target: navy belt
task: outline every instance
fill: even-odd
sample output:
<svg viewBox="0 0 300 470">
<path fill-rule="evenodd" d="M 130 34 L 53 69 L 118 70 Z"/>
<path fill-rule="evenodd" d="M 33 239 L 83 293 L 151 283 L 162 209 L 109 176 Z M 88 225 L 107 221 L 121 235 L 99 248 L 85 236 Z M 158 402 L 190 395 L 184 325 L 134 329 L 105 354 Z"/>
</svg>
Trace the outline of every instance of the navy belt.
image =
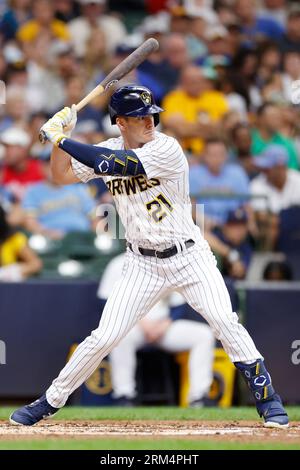
<svg viewBox="0 0 300 470">
<path fill-rule="evenodd" d="M 177 254 L 179 251 L 176 245 L 174 245 L 162 251 L 160 251 L 139 247 L 137 248 L 140 254 L 144 256 L 150 256 L 163 259 L 164 258 L 168 258 L 173 256 Z M 186 241 L 184 243 L 187 249 L 195 244 L 194 240 L 190 239 Z M 131 251 L 134 251 L 132 247 L 132 244 L 128 242 L 127 245 Z"/>
</svg>

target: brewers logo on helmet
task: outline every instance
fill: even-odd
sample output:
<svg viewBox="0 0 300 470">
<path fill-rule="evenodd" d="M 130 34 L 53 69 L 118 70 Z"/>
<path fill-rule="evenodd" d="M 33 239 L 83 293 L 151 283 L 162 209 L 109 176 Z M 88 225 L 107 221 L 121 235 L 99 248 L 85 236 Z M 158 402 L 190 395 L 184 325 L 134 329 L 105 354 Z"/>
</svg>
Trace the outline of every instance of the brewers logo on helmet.
<svg viewBox="0 0 300 470">
<path fill-rule="evenodd" d="M 156 105 L 152 94 L 150 90 L 143 86 L 131 84 L 120 87 L 120 88 L 115 91 L 111 97 L 109 108 L 109 112 L 112 124 L 116 124 L 116 119 L 118 116 L 135 117 L 140 117 L 149 115 L 153 115 L 155 127 L 159 122 L 159 113 L 163 111 L 163 109 Z"/>
</svg>

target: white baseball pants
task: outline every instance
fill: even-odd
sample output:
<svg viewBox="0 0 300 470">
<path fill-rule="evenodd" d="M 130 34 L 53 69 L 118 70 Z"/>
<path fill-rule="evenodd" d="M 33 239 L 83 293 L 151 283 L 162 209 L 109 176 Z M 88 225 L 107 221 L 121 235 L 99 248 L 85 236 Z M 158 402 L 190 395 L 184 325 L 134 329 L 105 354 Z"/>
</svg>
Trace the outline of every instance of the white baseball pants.
<svg viewBox="0 0 300 470">
<path fill-rule="evenodd" d="M 54 407 L 58 408 L 63 406 L 72 392 L 87 380 L 103 359 L 147 312 L 163 297 L 174 291 L 180 292 L 189 304 L 206 319 L 215 335 L 221 342 L 232 362 L 253 362 L 262 357 L 256 348 L 253 341 L 247 331 L 238 321 L 238 317 L 232 310 L 230 299 L 223 279 L 216 265 L 216 261 L 210 249 L 196 245 L 170 258 L 160 259 L 140 255 L 127 251 L 121 279 L 115 284 L 105 306 L 99 325 L 77 348 L 69 361 L 46 392 L 48 402 Z"/>
</svg>

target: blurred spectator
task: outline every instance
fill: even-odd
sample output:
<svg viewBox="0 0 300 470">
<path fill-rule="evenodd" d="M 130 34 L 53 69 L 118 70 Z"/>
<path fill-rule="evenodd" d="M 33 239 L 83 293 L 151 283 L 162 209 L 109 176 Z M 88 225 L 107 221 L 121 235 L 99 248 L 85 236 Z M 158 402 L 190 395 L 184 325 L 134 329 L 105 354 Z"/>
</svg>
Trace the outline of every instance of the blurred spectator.
<svg viewBox="0 0 300 470">
<path fill-rule="evenodd" d="M 97 143 L 104 140 L 102 122 L 103 114 L 91 104 L 88 104 L 79 112 L 76 127 L 76 135 L 83 135 L 85 139 L 91 143 Z M 79 76 L 73 76 L 68 79 L 66 83 L 66 95 L 65 106 L 72 106 L 72 104 L 77 103 L 86 95 L 84 79 Z"/>
<path fill-rule="evenodd" d="M 50 156 L 50 152 L 47 151 L 42 157 L 42 170 L 45 181 L 31 185 L 26 192 L 22 205 L 25 212 L 25 228 L 32 233 L 42 234 L 52 239 L 57 239 L 61 238 L 67 233 L 73 231 L 88 231 L 96 228 L 95 211 L 95 203 L 90 195 L 88 190 L 84 185 L 78 184 L 63 186 L 59 186 L 53 183 L 51 179 Z"/>
<path fill-rule="evenodd" d="M 190 168 L 190 192 L 192 196 L 196 198 L 196 204 L 204 204 L 205 223 L 207 226 L 223 224 L 227 220 L 228 212 L 241 206 L 244 201 L 248 199 L 249 191 L 249 180 L 246 173 L 238 164 L 228 163 L 228 155 L 226 146 L 224 142 L 221 138 L 212 138 L 206 142 L 203 154 L 203 164 Z"/>
<path fill-rule="evenodd" d="M 259 14 L 265 17 L 271 18 L 281 25 L 284 29 L 285 28 L 287 20 L 287 4 L 289 0 L 262 0 L 262 4 L 260 8 L 259 9 Z"/>
<path fill-rule="evenodd" d="M 264 245 L 265 249 L 274 249 L 278 238 L 279 222 L 279 215 L 280 211 L 296 205 L 300 205 L 300 176 L 299 172 L 287 168 L 288 156 L 287 152 L 281 145 L 269 145 L 260 157 L 255 157 L 254 162 L 257 167 L 263 172 L 253 179 L 251 183 L 251 191 L 252 199 L 251 204 L 256 214 L 256 218 Z"/>
<path fill-rule="evenodd" d="M 274 73 L 265 83 L 261 90 L 261 96 L 264 103 L 268 102 L 278 106 L 280 106 L 285 103 L 285 99 L 283 94 L 282 77 L 280 73 Z M 281 127 L 278 129 L 281 130 Z"/>
<path fill-rule="evenodd" d="M 29 20 L 31 15 L 31 0 L 10 0 L 9 5 L 7 9 L 4 13 L 0 21 L 0 32 L 3 36 L 5 41 L 9 40 L 14 39 L 18 30 L 21 26 L 23 24 Z"/>
<path fill-rule="evenodd" d="M 42 268 L 42 264 L 40 260 L 28 245 L 26 236 L 22 233 L 15 230 L 8 224 L 6 213 L 0 204 L 0 282 L 16 282 L 21 281 L 39 272 Z"/>
<path fill-rule="evenodd" d="M 122 42 L 126 35 L 126 30 L 121 21 L 115 16 L 104 14 L 105 8 L 106 0 L 78 0 L 81 7 L 81 15 L 68 23 L 69 30 L 71 34 L 72 42 L 74 46 L 76 56 L 80 58 L 84 57 L 87 51 L 86 46 L 89 39 L 94 28 L 100 28 L 103 32 L 105 36 L 106 52 L 110 53 L 113 52 L 118 43 Z"/>
<path fill-rule="evenodd" d="M 114 395 L 119 405 L 132 405 L 136 396 L 135 374 L 136 370 L 136 351 L 148 343 L 170 352 L 189 351 L 189 380 L 190 384 L 189 397 L 190 406 L 203 406 L 210 388 L 213 376 L 212 371 L 214 344 L 214 335 L 207 324 L 184 319 L 181 314 L 185 301 L 179 293 L 173 293 L 168 299 L 164 299 L 154 306 L 146 316 L 132 328 L 125 338 L 118 344 L 110 354 L 111 372 Z M 126 255 L 122 254 L 112 260 L 107 266 L 100 283 L 98 291 L 98 296 L 104 304 L 108 297 L 114 284 L 119 280 Z"/>
<path fill-rule="evenodd" d="M 89 38 L 87 41 L 87 48 L 86 53 L 83 59 L 83 66 L 85 74 L 87 78 L 87 84 L 90 89 L 94 88 L 104 77 L 104 75 L 112 69 L 111 57 L 109 55 L 106 51 L 106 41 L 104 33 L 100 28 L 93 29 Z"/>
<path fill-rule="evenodd" d="M 280 108 L 272 103 L 266 102 L 257 111 L 257 127 L 252 130 L 252 146 L 251 151 L 254 156 L 261 154 L 268 145 L 273 144 L 280 145 L 285 148 L 288 154 L 288 168 L 297 169 L 299 168 L 297 152 L 293 141 L 280 133 L 280 129 L 283 123 Z"/>
<path fill-rule="evenodd" d="M 251 192 L 252 196 L 257 196 L 252 201 L 252 206 L 256 212 L 269 212 L 277 214 L 283 209 L 296 205 L 300 205 L 300 172 L 287 168 L 288 160 L 288 155 L 286 149 L 280 145 L 268 145 L 260 156 L 256 156 L 253 163 L 263 172 L 251 181 Z"/>
<path fill-rule="evenodd" d="M 27 121 L 28 116 L 29 118 L 29 109 L 25 94 L 25 90 L 21 87 L 12 85 L 7 87 L 6 92 L 6 98 L 5 113 L 3 117 L 0 121 L 0 133 L 12 126 L 20 127 L 26 127 Z"/>
<path fill-rule="evenodd" d="M 7 62 L 4 56 L 2 51 L 0 51 L 0 80 L 4 81 L 5 76 L 6 74 L 7 66 Z M 2 102 L 0 104 L 3 104 L 3 100 L 1 99 Z"/>
<path fill-rule="evenodd" d="M 234 279 L 243 279 L 246 277 L 248 266 L 249 268 L 253 250 L 249 237 L 248 224 L 248 216 L 246 210 L 241 207 L 228 213 L 225 224 L 210 231 L 206 232 L 205 237 L 213 250 L 219 258 L 221 266 L 221 271 L 224 276 L 228 276 Z"/>
<path fill-rule="evenodd" d="M 223 94 L 214 89 L 214 83 L 211 78 L 207 78 L 205 70 L 193 65 L 187 65 L 182 72 L 179 89 L 167 94 L 163 102 L 163 107 L 165 111 L 162 115 L 162 121 L 164 126 L 170 131 L 174 133 L 176 137 L 180 139 L 183 148 L 196 155 L 200 155 L 203 149 L 203 139 L 205 138 L 218 128 L 218 122 L 228 109 L 228 105 Z"/>
<path fill-rule="evenodd" d="M 171 71 L 173 75 L 172 83 L 169 88 L 174 88 L 178 83 L 179 78 L 181 73 L 184 69 L 190 62 L 191 59 L 188 52 L 187 44 L 186 40 L 184 36 L 178 33 L 173 33 L 164 37 L 161 44 L 163 58 L 169 66 Z"/>
<path fill-rule="evenodd" d="M 146 59 L 138 68 L 138 74 L 140 83 L 151 88 L 155 96 L 156 100 L 159 104 L 166 94 L 177 86 L 181 72 L 190 62 L 186 39 L 181 34 L 174 33 L 162 37 L 160 50 Z"/>
<path fill-rule="evenodd" d="M 252 43 L 261 41 L 266 38 L 275 39 L 281 39 L 283 32 L 282 26 L 275 20 L 267 16 L 261 16 L 256 13 L 256 0 L 234 0 L 234 10 L 240 20 L 244 37 L 245 43 Z"/>
<path fill-rule="evenodd" d="M 30 184 L 44 179 L 41 168 L 40 162 L 33 160 L 29 158 L 30 135 L 23 129 L 15 127 L 10 127 L 0 135 L 0 142 L 4 145 L 5 149 L 3 161 L 3 175 L 2 177 L 4 186 L 10 190 L 14 196 L 15 200 L 19 202 L 22 200 L 26 187 Z"/>
<path fill-rule="evenodd" d="M 293 141 L 297 154 L 298 164 L 299 167 L 300 159 L 300 115 L 298 106 L 293 106 L 286 102 L 284 102 L 280 107 L 281 114 L 282 120 L 282 124 L 280 130 L 281 134 L 286 137 Z"/>
<path fill-rule="evenodd" d="M 281 55 L 279 50 L 277 44 L 268 41 L 262 44 L 258 50 L 259 61 L 258 66 L 258 72 L 257 70 L 258 75 L 257 82 L 259 87 L 261 87 L 272 79 L 274 74 L 279 73 L 281 66 Z"/>
<path fill-rule="evenodd" d="M 55 19 L 53 4 L 47 0 L 32 0 L 32 19 L 27 22 L 20 27 L 17 32 L 17 38 L 25 48 L 27 44 L 33 43 L 39 35 L 43 35 L 51 39 L 56 39 L 64 41 L 67 41 L 71 38 L 67 26 L 62 21 Z"/>
<path fill-rule="evenodd" d="M 247 108 L 251 111 L 254 110 L 261 105 L 261 98 L 258 86 L 256 81 L 257 79 L 258 57 L 257 52 L 255 48 L 240 48 L 232 59 L 232 71 L 233 73 L 231 77 L 234 85 L 235 91 L 245 98 L 247 104 Z"/>
<path fill-rule="evenodd" d="M 230 111 L 235 111 L 240 115 L 240 119 L 247 120 L 247 103 L 245 98 L 240 94 L 236 92 L 235 83 L 235 76 L 231 73 L 226 71 L 223 77 L 221 79 L 218 72 L 218 81 L 219 85 L 218 88 L 225 96 Z"/>
<path fill-rule="evenodd" d="M 185 7 L 182 1 L 180 5 L 173 2 L 174 4 L 171 2 L 168 10 L 170 14 L 170 33 L 176 33 L 181 34 L 185 36 L 189 33 L 190 27 L 190 18 Z"/>
<path fill-rule="evenodd" d="M 34 64 L 32 68 L 31 81 L 31 87 L 37 87 L 42 93 L 39 105 L 35 111 L 42 111 L 51 114 L 56 112 L 61 107 L 61 103 L 64 103 L 66 98 L 66 84 L 69 79 L 75 75 L 81 75 L 82 71 L 73 51 L 71 44 L 66 42 L 56 41 L 51 43 L 51 46 L 48 52 L 51 58 L 51 68 L 49 64 Z"/>
<path fill-rule="evenodd" d="M 216 24 L 218 25 L 212 25 L 207 27 L 205 33 L 205 37 L 208 49 L 208 55 L 213 55 L 220 56 L 229 57 L 231 52 L 230 44 L 227 30 L 224 26 Z"/>
<path fill-rule="evenodd" d="M 79 15 L 79 7 L 78 3 L 73 0 L 51 0 L 54 4 L 55 17 L 60 20 L 66 23 L 67 23 Z"/>
<path fill-rule="evenodd" d="M 285 98 L 288 102 L 291 102 L 291 88 L 292 82 L 299 79 L 300 75 L 300 49 L 298 50 L 285 52 L 283 59 L 283 69 L 282 80 L 283 94 Z"/>
<path fill-rule="evenodd" d="M 263 273 L 263 280 L 268 281 L 292 281 L 293 279 L 293 273 L 292 269 L 290 265 L 287 261 L 270 261 L 265 267 Z"/>
<path fill-rule="evenodd" d="M 241 166 L 247 174 L 249 179 L 252 180 L 256 176 L 258 172 L 253 160 L 253 156 L 251 152 L 252 139 L 250 126 L 246 123 L 239 123 L 232 129 L 231 136 L 231 148 L 233 160 Z"/>
<path fill-rule="evenodd" d="M 230 8 L 230 13 L 231 17 L 227 21 L 223 22 L 221 17 L 220 19 L 221 23 L 226 27 L 227 31 L 227 42 L 231 60 L 234 58 L 237 53 L 242 47 L 243 43 L 243 39 L 242 28 L 236 15 L 235 15 Z"/>
<path fill-rule="evenodd" d="M 213 17 L 217 17 L 212 10 L 208 10 L 203 8 L 194 8 L 188 10 L 190 21 L 189 30 L 186 37 L 189 55 L 192 60 L 200 60 L 207 55 L 208 50 L 205 36 L 208 23 L 211 23 L 210 12 Z"/>
<path fill-rule="evenodd" d="M 300 51 L 300 7 L 299 3 L 292 3 L 288 9 L 287 18 L 287 22 L 286 31 L 283 36 L 278 42 L 278 46 L 281 52 L 294 51 Z"/>
</svg>

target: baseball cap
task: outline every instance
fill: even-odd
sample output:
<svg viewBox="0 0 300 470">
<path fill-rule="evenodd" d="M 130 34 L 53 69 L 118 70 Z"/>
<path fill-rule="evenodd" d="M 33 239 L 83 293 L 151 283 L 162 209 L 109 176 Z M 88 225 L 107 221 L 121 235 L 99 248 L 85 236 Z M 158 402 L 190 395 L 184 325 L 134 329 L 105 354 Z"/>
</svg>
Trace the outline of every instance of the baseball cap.
<svg viewBox="0 0 300 470">
<path fill-rule="evenodd" d="M 18 145 L 24 147 L 30 146 L 29 145 L 31 140 L 29 135 L 24 129 L 16 127 L 10 127 L 3 132 L 0 137 L 0 140 L 3 144 L 8 145 Z"/>
<path fill-rule="evenodd" d="M 206 28 L 205 33 L 205 39 L 208 41 L 212 41 L 216 39 L 223 39 L 228 36 L 228 32 L 226 28 L 221 24 L 214 24 L 216 25 L 209 26 Z"/>
<path fill-rule="evenodd" d="M 149 16 L 145 18 L 140 26 L 140 31 L 144 34 L 150 34 L 159 33 L 163 34 L 168 32 L 169 31 L 170 23 L 169 16 L 168 14 L 160 13 L 160 14 Z"/>
<path fill-rule="evenodd" d="M 245 209 L 241 207 L 234 210 L 229 211 L 227 215 L 226 223 L 247 223 L 248 219 L 248 215 Z"/>
<path fill-rule="evenodd" d="M 187 14 L 190 18 L 201 18 L 208 24 L 212 24 L 210 25 L 216 24 L 218 20 L 218 16 L 215 12 L 215 11 L 208 7 L 202 6 L 204 7 L 193 5 L 195 4 L 191 4 L 186 6 L 186 10 Z"/>
<path fill-rule="evenodd" d="M 269 169 L 275 166 L 280 165 L 286 165 L 288 161 L 289 156 L 287 150 L 281 145 L 274 144 L 266 147 L 263 153 L 253 158 L 253 162 L 256 167 L 263 169 Z"/>
</svg>

